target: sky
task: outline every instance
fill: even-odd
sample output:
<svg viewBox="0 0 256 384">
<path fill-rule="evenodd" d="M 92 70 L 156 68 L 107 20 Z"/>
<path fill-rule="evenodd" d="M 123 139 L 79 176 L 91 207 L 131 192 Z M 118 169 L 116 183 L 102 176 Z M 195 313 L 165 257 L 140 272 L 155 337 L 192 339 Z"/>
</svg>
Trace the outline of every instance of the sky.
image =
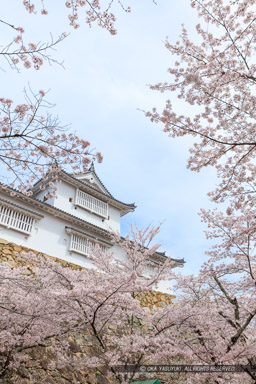
<svg viewBox="0 0 256 384">
<path fill-rule="evenodd" d="M 95 164 L 97 174 L 115 197 L 123 202 L 136 204 L 136 210 L 122 218 L 121 233 L 125 236 L 129 231 L 131 225 L 142 227 L 162 223 L 161 231 L 156 240 L 161 243 L 161 249 L 174 258 L 184 258 L 186 263 L 181 272 L 186 274 L 197 273 L 205 258 L 204 252 L 211 246 L 204 236 L 205 225 L 201 223 L 198 214 L 200 208 L 209 208 L 211 205 L 206 193 L 213 189 L 216 182 L 214 170 L 208 169 L 196 174 L 186 169 L 190 139 L 170 139 L 163 131 L 161 125 L 151 123 L 142 111 L 157 107 L 160 111 L 164 106 L 165 100 L 169 98 L 178 112 L 184 112 L 184 107 L 174 94 L 163 94 L 150 90 L 149 85 L 170 79 L 167 70 L 175 61 L 163 44 L 167 36 L 171 42 L 176 42 L 181 31 L 181 24 L 184 23 L 192 37 L 196 38 L 194 27 L 198 22 L 196 13 L 190 7 L 189 0 L 158 0 L 156 5 L 152 0 L 126 1 L 133 11 L 128 15 L 119 7 L 114 8 L 117 19 L 117 35 L 113 36 L 95 25 L 89 28 L 85 21 L 85 15 L 81 13 L 79 22 L 81 27 L 75 31 L 68 26 L 67 13 L 63 0 L 51 1 L 45 0 L 45 6 L 49 13 L 49 16 L 30 15 L 25 11 L 21 0 L 12 0 L 1 6 L 1 18 L 9 23 L 24 27 L 28 42 L 51 41 L 51 34 L 55 38 L 64 31 L 71 34 L 50 54 L 56 59 L 64 62 L 64 66 L 44 64 L 40 71 L 21 69 L 19 73 L 11 70 L 3 60 L 0 62 L 1 74 L 1 97 L 8 97 L 18 103 L 23 101 L 23 89 L 29 85 L 35 92 L 41 89 L 48 91 L 47 100 L 55 104 L 51 114 L 57 115 L 63 124 L 71 124 L 71 130 L 76 132 L 79 136 L 90 141 L 95 151 L 100 151 L 104 158 L 103 164 Z M 0 25 L 2 47 L 15 36 L 7 27 Z"/>
</svg>

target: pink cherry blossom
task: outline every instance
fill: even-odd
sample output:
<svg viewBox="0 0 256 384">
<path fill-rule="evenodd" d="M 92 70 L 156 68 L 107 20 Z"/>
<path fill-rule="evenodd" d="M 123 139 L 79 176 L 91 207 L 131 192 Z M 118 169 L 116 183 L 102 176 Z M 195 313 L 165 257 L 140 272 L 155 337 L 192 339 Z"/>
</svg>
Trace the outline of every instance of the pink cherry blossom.
<svg viewBox="0 0 256 384">
<path fill-rule="evenodd" d="M 171 350 L 171 345 L 176 343 L 176 335 L 168 329 L 174 330 L 173 325 L 176 321 L 176 309 L 172 306 L 150 310 L 140 305 L 139 294 L 150 293 L 156 285 L 157 281 L 170 276 L 171 259 L 166 259 L 165 265 L 157 266 L 150 261 L 159 245 L 152 246 L 150 249 L 145 247 L 149 240 L 154 238 L 159 229 L 147 229 L 132 233 L 133 242 L 129 237 L 122 239 L 119 234 L 114 233 L 112 241 L 127 254 L 127 258 L 116 260 L 112 251 L 102 252 L 99 246 L 93 247 L 90 258 L 96 268 L 84 269 L 70 269 L 51 259 L 31 254 L 22 254 L 28 264 L 15 268 L 7 263 L 1 263 L 0 282 L 1 287 L 0 294 L 1 303 L 0 310 L 0 379 L 4 380 L 10 372 L 14 372 L 25 366 L 35 348 L 40 345 L 45 351 L 50 348 L 52 358 L 49 362 L 51 369 L 59 369 L 72 364 L 73 370 L 92 369 L 103 364 L 108 368 L 105 376 L 110 376 L 110 382 L 126 382 L 128 377 L 132 380 L 134 374 L 120 374 L 111 367 L 117 364 L 155 362 L 158 358 L 155 352 L 162 345 L 161 360 L 178 352 L 179 348 Z M 90 341 L 94 347 L 86 358 L 72 353 L 68 337 L 76 334 Z M 32 379 L 36 378 L 38 366 L 31 370 Z M 152 267 L 152 276 L 142 277 Z M 143 332 L 146 326 L 148 333 Z M 137 325 L 143 322 L 143 327 Z"/>
</svg>

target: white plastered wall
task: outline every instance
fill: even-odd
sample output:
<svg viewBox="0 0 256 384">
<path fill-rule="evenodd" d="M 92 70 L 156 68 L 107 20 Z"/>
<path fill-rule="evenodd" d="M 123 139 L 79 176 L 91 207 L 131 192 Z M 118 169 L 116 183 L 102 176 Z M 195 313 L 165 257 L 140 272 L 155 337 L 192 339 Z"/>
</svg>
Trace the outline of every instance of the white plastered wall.
<svg viewBox="0 0 256 384">
<path fill-rule="evenodd" d="M 32 207 L 23 202 L 18 201 L 14 198 L 8 197 L 4 194 L 0 193 L 0 198 L 11 201 L 26 209 L 32 210 L 44 216 L 40 219 L 35 221 L 32 231 L 30 235 L 25 234 L 13 229 L 4 226 L 0 224 L 0 237 L 8 241 L 61 259 L 81 266 L 87 268 L 92 267 L 92 263 L 86 256 L 73 252 L 69 252 L 71 237 L 71 235 L 67 233 L 65 227 L 72 227 L 87 232 L 86 229 L 73 225 L 70 221 L 54 216 L 51 214 L 37 208 Z M 157 290 L 168 293 L 172 292 L 167 288 L 171 287 L 170 281 L 161 281 L 158 286 Z M 114 246 L 108 249 L 114 252 L 116 258 L 124 259 L 125 255 L 119 246 Z M 68 211 L 68 203 L 65 201 L 66 205 L 61 209 Z M 80 215 L 85 221 L 85 216 Z M 62 195 L 65 200 L 65 192 Z"/>
<path fill-rule="evenodd" d="M 109 205 L 109 219 L 106 219 L 88 211 L 82 207 L 76 206 L 75 207 L 76 190 L 73 186 L 65 182 L 60 182 L 62 183 L 58 184 L 57 197 L 48 201 L 47 199 L 47 204 L 52 205 L 64 211 L 80 218 L 106 230 L 111 230 L 120 232 L 120 211 L 116 208 Z M 42 201 L 46 192 L 39 192 L 36 197 Z"/>
</svg>

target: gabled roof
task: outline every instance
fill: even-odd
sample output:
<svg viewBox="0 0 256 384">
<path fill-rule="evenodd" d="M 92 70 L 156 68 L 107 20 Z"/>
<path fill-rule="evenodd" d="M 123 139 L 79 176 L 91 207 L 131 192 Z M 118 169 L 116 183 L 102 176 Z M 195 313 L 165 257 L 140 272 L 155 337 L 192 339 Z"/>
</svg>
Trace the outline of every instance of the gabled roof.
<svg viewBox="0 0 256 384">
<path fill-rule="evenodd" d="M 105 192 L 95 187 L 89 182 L 83 181 L 85 180 L 78 179 L 78 177 L 63 170 L 58 173 L 59 179 L 65 181 L 71 185 L 82 190 L 87 193 L 119 209 L 121 216 L 134 211 L 137 206 L 133 203 L 129 204 L 121 202 L 121 201 L 114 198 L 106 188 L 97 175 L 94 170 L 88 171 L 85 175 L 90 173 L 94 175 L 97 179 L 100 184 L 101 184 L 102 188 L 106 190 Z M 40 187 L 43 182 L 41 178 L 33 187 L 33 191 L 34 197 L 40 191 Z"/>
<path fill-rule="evenodd" d="M 113 196 L 105 186 L 102 181 L 96 173 L 94 163 L 92 162 L 87 172 L 85 172 L 82 174 L 76 175 L 78 174 L 72 174 L 72 176 L 79 180 L 83 181 L 89 183 L 93 184 L 91 185 L 97 188 L 104 193 L 110 196 L 110 197 L 114 197 Z"/>
</svg>

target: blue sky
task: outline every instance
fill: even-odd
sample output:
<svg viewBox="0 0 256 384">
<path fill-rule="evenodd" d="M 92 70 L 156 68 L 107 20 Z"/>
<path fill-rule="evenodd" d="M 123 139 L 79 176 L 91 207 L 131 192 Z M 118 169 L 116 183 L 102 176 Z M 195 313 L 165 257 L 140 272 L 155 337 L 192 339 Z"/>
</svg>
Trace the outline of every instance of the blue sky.
<svg viewBox="0 0 256 384">
<path fill-rule="evenodd" d="M 29 15 L 23 9 L 22 1 L 16 0 L 14 10 L 12 2 L 6 2 L 2 10 L 2 19 L 25 28 L 28 42 L 51 40 L 50 33 L 56 37 L 64 31 L 72 33 L 51 55 L 64 62 L 65 69 L 57 65 L 44 65 L 40 71 L 21 69 L 20 74 L 10 70 L 2 60 L 1 64 L 1 97 L 8 97 L 18 102 L 23 101 L 22 89 L 29 84 L 34 91 L 41 89 L 50 90 L 47 99 L 56 104 L 51 113 L 57 114 L 63 124 L 72 124 L 72 130 L 91 142 L 93 148 L 102 152 L 104 159 L 103 163 L 95 166 L 97 173 L 115 197 L 125 202 L 135 202 L 137 208 L 135 212 L 124 217 L 122 223 L 122 234 L 127 234 L 131 223 L 143 228 L 149 224 L 156 225 L 163 221 L 161 232 L 157 239 L 162 245 L 161 249 L 175 258 L 185 258 L 186 262 L 183 272 L 188 273 L 196 272 L 205 258 L 204 251 L 210 246 L 205 240 L 203 232 L 205 228 L 197 214 L 200 208 L 210 206 L 206 193 L 214 187 L 215 179 L 214 171 L 208 169 L 199 174 L 190 172 L 186 168 L 190 139 L 171 140 L 161 131 L 162 127 L 149 121 L 139 109 L 148 110 L 154 107 L 162 108 L 166 99 L 170 98 L 178 111 L 183 112 L 184 106 L 175 98 L 175 94 L 160 94 L 149 89 L 148 85 L 169 79 L 167 69 L 175 60 L 165 48 L 164 42 L 167 35 L 172 42 L 177 41 L 183 22 L 195 37 L 193 26 L 198 23 L 195 12 L 190 9 L 189 0 L 158 0 L 157 5 L 150 1 L 140 0 L 131 2 L 132 14 L 126 14 L 116 7 L 118 35 L 114 36 L 94 25 L 91 29 L 85 24 L 83 13 L 80 20 L 81 28 L 75 31 L 69 28 L 64 1 L 45 1 L 45 5 L 49 12 L 49 16 Z M 1 27 L 1 37 L 7 42 L 10 35 L 8 29 Z"/>
</svg>

